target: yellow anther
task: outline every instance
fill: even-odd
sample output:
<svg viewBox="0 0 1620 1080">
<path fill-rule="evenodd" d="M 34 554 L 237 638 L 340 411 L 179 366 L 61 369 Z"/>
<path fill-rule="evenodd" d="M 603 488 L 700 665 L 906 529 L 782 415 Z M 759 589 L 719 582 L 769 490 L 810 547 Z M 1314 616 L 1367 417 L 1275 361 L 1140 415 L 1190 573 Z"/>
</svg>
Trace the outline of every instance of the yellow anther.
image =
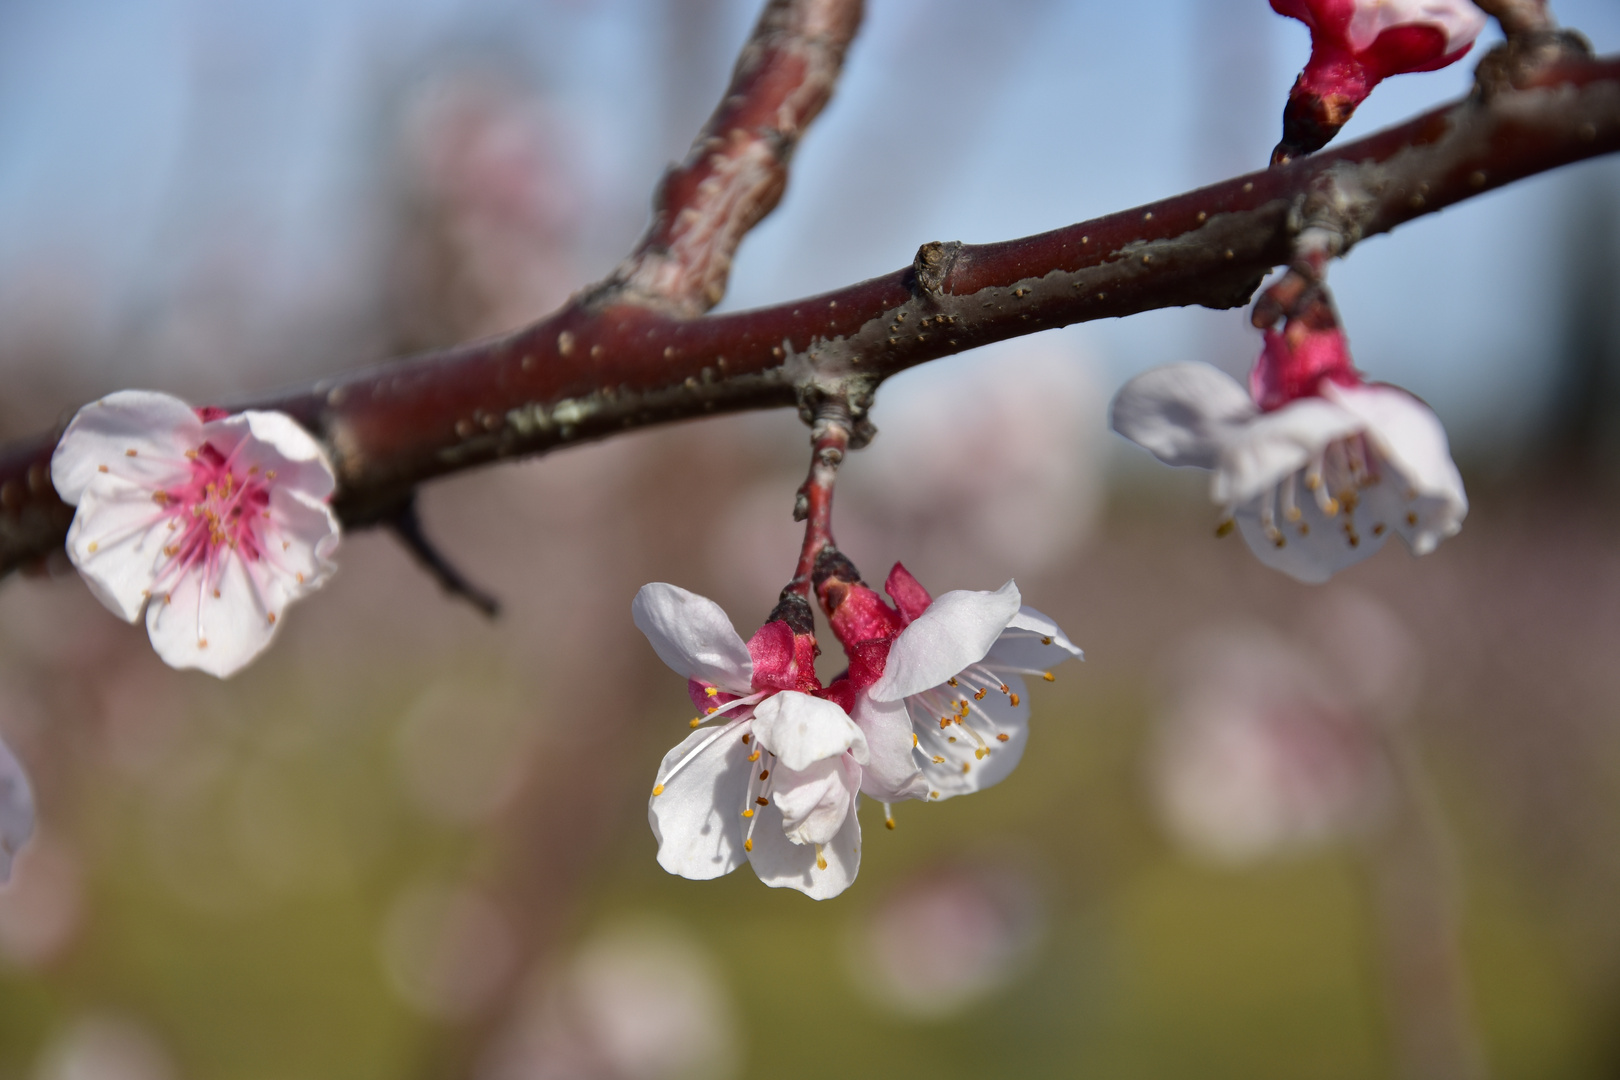
<svg viewBox="0 0 1620 1080">
<path fill-rule="evenodd" d="M 1297 506 L 1288 508 L 1284 515 L 1285 519 L 1290 522 L 1299 522 L 1302 516 L 1302 512 Z"/>
<path fill-rule="evenodd" d="M 98 542 L 92 541 L 87 546 L 86 550 L 90 553 L 94 553 L 98 550 L 99 546 Z"/>
<path fill-rule="evenodd" d="M 914 731 L 913 736 L 913 748 L 917 747 L 919 743 L 919 739 L 918 735 Z"/>
<path fill-rule="evenodd" d="M 952 734 L 951 738 L 951 742 L 955 742 L 956 740 L 956 736 Z"/>
<path fill-rule="evenodd" d="M 745 851 L 751 852 L 752 848 L 752 842 L 751 838 L 745 838 Z"/>
<path fill-rule="evenodd" d="M 886 829 L 893 831 L 896 827 L 896 823 L 893 817 L 891 816 L 886 818 L 885 823 Z"/>
<path fill-rule="evenodd" d="M 1043 673 L 1043 680 L 1050 682 L 1055 682 L 1055 676 L 1052 672 L 1048 671 Z"/>
<path fill-rule="evenodd" d="M 769 775 L 769 770 L 767 769 L 760 772 L 759 779 L 762 781 L 766 780 Z"/>
<path fill-rule="evenodd" d="M 202 638 L 204 639 L 199 639 L 198 646 L 199 649 L 206 649 L 208 646 L 208 642 L 206 638 Z"/>
<path fill-rule="evenodd" d="M 1012 693 L 1010 696 L 1010 704 L 1015 707 L 1020 704 L 1020 695 L 1016 693 Z"/>
<path fill-rule="evenodd" d="M 823 853 L 823 846 L 817 843 L 816 848 L 816 864 L 818 869 L 825 870 L 828 868 L 828 863 Z"/>
<path fill-rule="evenodd" d="M 948 685 L 954 688 L 958 686 L 958 681 L 956 677 L 952 677 L 946 681 Z"/>
<path fill-rule="evenodd" d="M 654 787 L 651 794 L 655 797 L 661 795 L 665 789 L 663 785 L 659 784 Z"/>
<path fill-rule="evenodd" d="M 756 749 L 746 760 L 749 762 L 755 762 L 759 760 L 760 756 L 760 751 Z"/>
<path fill-rule="evenodd" d="M 126 456 L 132 458 L 137 457 L 138 453 L 136 449 L 132 448 L 126 450 Z"/>
<path fill-rule="evenodd" d="M 1009 693 L 1009 686 L 1003 682 L 999 688 L 1001 693 L 1005 694 Z M 1044 643 L 1049 644 L 1051 639 L 1045 639 Z"/>
<path fill-rule="evenodd" d="M 938 764 L 944 762 L 945 760 L 942 756 L 936 755 L 932 758 L 934 763 Z"/>
<path fill-rule="evenodd" d="M 1386 526 L 1382 523 L 1375 523 L 1372 531 L 1375 536 L 1382 536 L 1386 530 Z"/>
<path fill-rule="evenodd" d="M 268 624 L 274 625 L 277 620 L 277 615 L 273 612 L 267 614 L 267 618 Z"/>
<path fill-rule="evenodd" d="M 752 807 L 748 807 L 742 813 L 743 818 L 752 818 L 754 815 L 754 811 Z"/>
<path fill-rule="evenodd" d="M 952 718 L 947 716 L 948 717 L 941 717 L 939 722 L 941 729 L 947 728 L 952 723 Z"/>
<path fill-rule="evenodd" d="M 1406 521 L 1409 526 L 1415 527 L 1418 522 L 1418 516 L 1413 512 L 1409 512 L 1406 516 Z"/>
<path fill-rule="evenodd" d="M 741 737 L 741 742 L 746 745 L 751 741 L 751 733 L 744 733 Z"/>
<path fill-rule="evenodd" d="M 718 688 L 711 686 L 705 689 L 705 694 L 710 697 L 718 696 Z"/>
<path fill-rule="evenodd" d="M 109 472 L 109 467 L 103 464 L 98 466 L 98 472 L 105 473 Z"/>
<path fill-rule="evenodd" d="M 760 806 L 764 806 L 768 805 L 768 801 L 765 797 L 761 796 L 760 797 L 756 797 L 755 802 Z"/>
<path fill-rule="evenodd" d="M 970 769 L 970 763 L 964 762 L 962 765 L 962 773 L 965 774 L 969 773 Z"/>
<path fill-rule="evenodd" d="M 706 715 L 712 715 L 718 711 L 718 707 L 712 706 L 705 709 Z"/>
<path fill-rule="evenodd" d="M 981 688 L 973 695 L 975 700 L 983 700 L 988 691 L 988 688 Z"/>
<path fill-rule="evenodd" d="M 702 724 L 702 717 L 694 717 L 689 722 L 689 727 L 696 729 Z"/>
<path fill-rule="evenodd" d="M 989 752 L 988 748 L 984 747 L 980 747 L 975 750 L 975 755 L 976 759 L 982 760 Z"/>
<path fill-rule="evenodd" d="M 930 798 L 937 799 L 940 797 L 940 793 L 937 791 L 930 791 Z"/>
<path fill-rule="evenodd" d="M 1215 537 L 1220 538 L 1229 535 L 1235 528 L 1235 522 L 1232 518 L 1227 518 L 1218 523 L 1215 530 Z"/>
<path fill-rule="evenodd" d="M 1330 517 L 1336 516 L 1339 511 L 1339 503 L 1336 499 L 1329 497 L 1321 507 L 1325 516 Z"/>
</svg>

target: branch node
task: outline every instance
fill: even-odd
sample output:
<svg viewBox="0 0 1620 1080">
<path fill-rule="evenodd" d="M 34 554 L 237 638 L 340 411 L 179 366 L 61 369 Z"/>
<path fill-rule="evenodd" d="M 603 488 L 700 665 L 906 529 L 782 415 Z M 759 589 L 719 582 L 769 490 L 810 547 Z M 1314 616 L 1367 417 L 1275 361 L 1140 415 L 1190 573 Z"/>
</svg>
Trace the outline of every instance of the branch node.
<svg viewBox="0 0 1620 1080">
<path fill-rule="evenodd" d="M 1533 87 L 1543 74 L 1565 62 L 1590 60 L 1594 55 L 1590 42 L 1579 32 L 1550 26 L 1509 34 L 1507 40 L 1495 47 L 1481 59 L 1475 70 L 1475 88 L 1482 101 L 1489 102 L 1503 92 Z"/>
<path fill-rule="evenodd" d="M 949 275 L 963 247 L 959 241 L 925 243 L 917 250 L 913 265 L 913 293 L 936 300 L 942 298 L 944 281 Z"/>
<path fill-rule="evenodd" d="M 387 522 L 395 535 L 428 574 L 437 580 L 445 592 L 470 604 L 491 620 L 500 614 L 500 603 L 496 597 L 471 582 L 433 543 L 426 535 L 417 508 L 414 493 Z"/>
</svg>

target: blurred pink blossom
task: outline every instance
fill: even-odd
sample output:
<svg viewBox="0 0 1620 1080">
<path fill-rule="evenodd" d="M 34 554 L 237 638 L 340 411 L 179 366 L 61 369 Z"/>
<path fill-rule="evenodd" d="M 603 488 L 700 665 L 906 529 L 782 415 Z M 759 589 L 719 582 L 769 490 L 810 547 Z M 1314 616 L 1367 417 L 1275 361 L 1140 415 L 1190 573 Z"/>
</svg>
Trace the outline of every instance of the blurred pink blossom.
<svg viewBox="0 0 1620 1080">
<path fill-rule="evenodd" d="M 1037 891 L 1023 874 L 1005 866 L 946 866 L 915 873 L 883 898 L 877 907 L 852 930 L 846 954 L 851 977 L 864 996 L 887 1010 L 918 1020 L 940 1020 L 960 1012 L 1013 981 L 1027 962 L 1044 931 Z"/>
<path fill-rule="evenodd" d="M 1381 725 L 1389 718 L 1370 708 L 1353 687 L 1361 673 L 1259 627 L 1234 624 L 1204 634 L 1186 649 L 1177 666 L 1174 694 L 1158 730 L 1152 766 L 1153 789 L 1160 814 L 1172 835 L 1192 852 L 1220 862 L 1242 863 L 1352 837 L 1382 819 L 1389 810 L 1395 782 Z"/>
<path fill-rule="evenodd" d="M 730 997 L 710 952 L 675 925 L 649 921 L 623 924 L 599 931 L 580 944 L 569 958 L 536 980 L 510 1029 L 497 1042 L 478 1080 L 725 1080 L 737 1072 L 743 1049 Z"/>
</svg>

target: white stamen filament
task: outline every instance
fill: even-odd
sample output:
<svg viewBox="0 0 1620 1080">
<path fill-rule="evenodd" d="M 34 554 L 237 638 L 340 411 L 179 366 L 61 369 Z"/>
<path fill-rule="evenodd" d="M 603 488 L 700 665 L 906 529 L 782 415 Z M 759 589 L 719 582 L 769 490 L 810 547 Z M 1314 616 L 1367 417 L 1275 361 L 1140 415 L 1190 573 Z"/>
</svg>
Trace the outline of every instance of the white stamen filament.
<svg viewBox="0 0 1620 1080">
<path fill-rule="evenodd" d="M 710 729 L 712 734 L 706 739 L 687 753 L 657 784 L 657 788 L 663 788 L 688 764 L 711 746 L 719 739 L 738 730 L 752 720 L 751 713 L 725 725 Z M 751 704 L 756 703 L 766 695 L 762 693 L 739 701 L 746 701 Z"/>
</svg>

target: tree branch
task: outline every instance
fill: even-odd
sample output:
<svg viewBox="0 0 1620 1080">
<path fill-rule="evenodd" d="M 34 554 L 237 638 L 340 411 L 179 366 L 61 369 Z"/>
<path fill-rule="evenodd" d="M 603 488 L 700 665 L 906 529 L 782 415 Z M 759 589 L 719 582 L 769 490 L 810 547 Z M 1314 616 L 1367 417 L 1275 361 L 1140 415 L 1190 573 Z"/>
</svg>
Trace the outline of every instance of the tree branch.
<svg viewBox="0 0 1620 1080">
<path fill-rule="evenodd" d="M 1539 51 L 1537 63 L 1481 61 L 1480 88 L 1468 98 L 1352 144 L 1152 204 L 1024 239 L 982 245 L 924 244 L 913 266 L 813 298 L 721 316 L 681 317 L 723 275 L 742 222 L 767 203 L 757 186 L 703 188 L 721 166 L 692 159 L 665 180 L 663 208 L 639 251 L 605 286 L 581 294 L 551 316 L 510 336 L 405 359 L 229 406 L 285 410 L 326 442 L 340 476 L 334 507 L 349 528 L 384 522 L 423 481 L 491 462 L 644 426 L 721 412 L 797 405 L 808 422 L 826 398 L 847 405 L 859 445 L 874 390 L 885 377 L 917 364 L 989 343 L 1072 323 L 1192 303 L 1221 309 L 1246 303 L 1267 271 L 1290 258 L 1294 238 L 1308 223 L 1330 218 L 1343 239 L 1339 248 L 1530 175 L 1620 149 L 1620 59 L 1589 60 L 1563 47 Z M 71 516 L 50 487 L 48 464 L 58 431 L 0 448 L 0 573 L 59 547 Z M 685 208 L 729 225 L 708 231 L 717 260 L 679 222 Z M 791 5 L 804 12 L 851 8 L 824 2 Z M 733 89 L 757 72 L 744 58 Z M 750 201 L 723 196 L 721 190 L 755 192 Z M 814 110 L 800 105 L 801 125 Z"/>
<path fill-rule="evenodd" d="M 639 303 L 684 318 L 704 313 L 723 297 L 733 255 L 745 234 L 777 205 L 787 183 L 789 159 L 800 137 L 828 101 L 839 77 L 844 54 L 860 25 L 862 0 L 770 0 L 738 59 L 728 90 L 683 161 L 666 173 L 654 198 L 654 219 L 634 252 L 603 283 L 589 292 L 584 304 L 602 309 L 618 302 Z"/>
</svg>

